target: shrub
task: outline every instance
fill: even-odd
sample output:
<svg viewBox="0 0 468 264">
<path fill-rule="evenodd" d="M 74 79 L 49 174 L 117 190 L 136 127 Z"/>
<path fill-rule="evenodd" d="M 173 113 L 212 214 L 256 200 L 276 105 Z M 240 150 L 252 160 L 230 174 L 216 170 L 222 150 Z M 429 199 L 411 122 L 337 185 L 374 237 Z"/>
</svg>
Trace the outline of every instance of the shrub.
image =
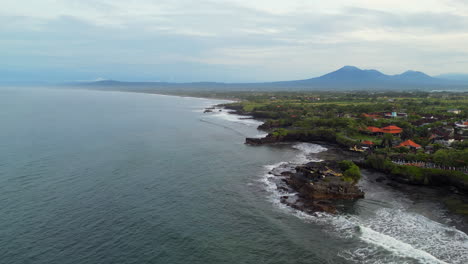
<svg viewBox="0 0 468 264">
<path fill-rule="evenodd" d="M 345 179 L 346 180 L 350 180 L 354 183 L 356 183 L 361 179 L 361 175 L 360 170 L 358 166 L 355 165 L 344 171 L 343 175 Z"/>
<path fill-rule="evenodd" d="M 282 128 L 278 128 L 280 129 L 276 129 L 273 133 L 272 132 L 273 136 L 277 137 L 282 136 L 286 136 L 288 134 L 288 130 Z"/>
<path fill-rule="evenodd" d="M 354 165 L 355 166 L 354 162 L 348 160 L 344 160 L 340 162 L 338 163 L 340 164 L 338 164 L 341 170 L 344 171 L 348 170 L 350 168 Z"/>
<path fill-rule="evenodd" d="M 361 175 L 359 167 L 353 162 L 352 161 L 344 160 L 338 164 L 340 168 L 340 169 L 344 171 L 343 173 L 344 179 L 345 181 L 349 181 L 355 183 L 356 183 L 361 179 Z"/>
<path fill-rule="evenodd" d="M 378 170 L 382 170 L 388 172 L 390 172 L 393 168 L 395 165 L 388 159 L 384 157 L 386 156 L 380 155 L 371 155 L 367 158 L 366 162 L 369 166 Z"/>
</svg>

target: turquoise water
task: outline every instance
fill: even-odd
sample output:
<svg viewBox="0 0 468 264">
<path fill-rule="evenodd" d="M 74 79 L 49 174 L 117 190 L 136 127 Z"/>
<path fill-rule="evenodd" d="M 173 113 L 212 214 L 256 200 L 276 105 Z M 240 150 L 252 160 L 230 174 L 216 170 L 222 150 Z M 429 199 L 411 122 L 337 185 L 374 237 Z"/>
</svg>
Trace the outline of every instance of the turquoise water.
<svg viewBox="0 0 468 264">
<path fill-rule="evenodd" d="M 249 147 L 243 144 L 246 136 L 259 136 L 258 123 L 221 112 L 202 114 L 203 108 L 222 101 L 132 93 L 69 90 L 0 88 L 0 263 L 297 263 L 466 263 L 468 244 L 466 235 L 447 224 L 430 219 L 410 205 L 412 201 L 397 193 L 375 187 L 364 179 L 363 188 L 369 190 L 368 198 L 357 203 L 351 215 L 329 216 L 307 216 L 278 204 L 279 193 L 274 189 L 274 180 L 265 173 L 280 162 L 302 159 L 320 152 L 320 146 L 314 145 Z"/>
</svg>

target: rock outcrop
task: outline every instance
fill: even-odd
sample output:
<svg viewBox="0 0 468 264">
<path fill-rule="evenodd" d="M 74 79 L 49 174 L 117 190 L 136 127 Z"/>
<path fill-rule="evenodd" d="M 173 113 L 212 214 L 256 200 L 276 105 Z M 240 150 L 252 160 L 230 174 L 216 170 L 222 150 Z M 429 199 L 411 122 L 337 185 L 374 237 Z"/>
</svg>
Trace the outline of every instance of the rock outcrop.
<svg viewBox="0 0 468 264">
<path fill-rule="evenodd" d="M 327 135 L 323 135 L 319 136 L 319 135 L 308 134 L 294 133 L 289 134 L 276 136 L 272 134 L 268 134 L 266 137 L 260 138 L 246 138 L 245 143 L 251 145 L 260 145 L 276 143 L 281 142 L 318 142 L 318 141 L 331 143 L 336 144 L 335 138 L 327 137 Z"/>
<path fill-rule="evenodd" d="M 364 197 L 364 192 L 355 184 L 344 179 L 336 161 L 329 161 L 327 162 L 312 162 L 301 166 L 297 166 L 293 172 L 277 171 L 272 171 L 272 174 L 284 177 L 283 181 L 292 191 L 297 193 L 295 198 L 286 195 L 281 198 L 281 202 L 293 208 L 309 213 L 319 212 L 336 213 L 337 210 L 335 202 L 342 200 L 355 200 Z"/>
<path fill-rule="evenodd" d="M 364 194 L 357 185 L 351 182 L 344 180 L 342 173 L 335 162 L 312 162 L 296 168 L 296 173 L 289 178 L 288 183 L 291 187 L 297 191 L 305 198 L 316 200 L 350 199 L 364 198 Z"/>
</svg>

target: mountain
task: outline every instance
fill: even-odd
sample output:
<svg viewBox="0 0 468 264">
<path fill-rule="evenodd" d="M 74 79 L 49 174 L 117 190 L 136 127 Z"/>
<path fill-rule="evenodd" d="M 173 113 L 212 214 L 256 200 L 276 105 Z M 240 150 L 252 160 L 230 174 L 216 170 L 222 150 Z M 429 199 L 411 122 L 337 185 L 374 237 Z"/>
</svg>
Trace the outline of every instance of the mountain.
<svg viewBox="0 0 468 264">
<path fill-rule="evenodd" d="M 345 66 L 335 71 L 330 73 L 329 73 L 317 78 L 308 79 L 308 81 L 329 81 L 350 82 L 362 82 L 380 80 L 387 80 L 388 76 L 376 70 L 362 70 L 354 66 Z"/>
<path fill-rule="evenodd" d="M 411 84 L 422 83 L 426 84 L 429 83 L 439 83 L 444 80 L 442 80 L 432 77 L 422 72 L 409 70 L 401 74 L 393 75 L 388 75 L 384 74 L 379 71 L 371 69 L 372 70 L 363 70 L 358 68 L 354 66 L 345 66 L 336 71 L 329 73 L 319 77 L 305 80 L 303 81 L 312 82 L 328 82 L 326 83 L 339 82 L 354 83 L 369 84 L 400 83 L 413 83 Z"/>
<path fill-rule="evenodd" d="M 448 73 L 450 74 L 442 74 L 435 77 L 437 78 L 449 80 L 458 81 L 463 81 L 468 82 L 468 74 L 452 73 Z"/>
<path fill-rule="evenodd" d="M 396 81 L 404 82 L 419 83 L 441 82 L 442 80 L 437 79 L 430 76 L 422 72 L 409 70 L 401 74 L 391 76 L 392 79 Z"/>
<path fill-rule="evenodd" d="M 407 71 L 403 73 L 395 75 L 387 75 L 374 69 L 366 70 L 360 69 L 354 66 L 345 66 L 337 70 L 315 78 L 301 80 L 260 83 L 223 83 L 207 82 L 185 83 L 147 82 L 121 82 L 109 80 L 85 84 L 87 86 L 114 88 L 127 89 L 146 91 L 157 89 L 162 90 L 183 90 L 187 89 L 208 90 L 222 90 L 226 89 L 237 90 L 339 90 L 406 90 L 410 89 L 415 90 L 460 90 L 464 91 L 468 90 L 468 81 L 464 82 L 432 77 L 422 72 L 416 71 Z"/>
</svg>

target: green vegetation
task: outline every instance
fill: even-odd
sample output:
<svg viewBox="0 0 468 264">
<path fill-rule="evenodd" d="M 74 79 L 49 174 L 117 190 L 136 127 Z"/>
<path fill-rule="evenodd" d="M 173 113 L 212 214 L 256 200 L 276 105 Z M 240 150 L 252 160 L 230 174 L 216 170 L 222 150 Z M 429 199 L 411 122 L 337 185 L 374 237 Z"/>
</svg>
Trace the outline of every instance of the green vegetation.
<svg viewBox="0 0 468 264">
<path fill-rule="evenodd" d="M 468 187 L 468 174 L 459 171 L 430 168 L 424 168 L 413 166 L 398 165 L 394 163 L 388 158 L 382 155 L 372 154 L 367 157 L 366 164 L 370 167 L 402 178 L 408 180 L 412 183 L 428 185 L 449 183 L 461 186 L 458 187 Z"/>
<path fill-rule="evenodd" d="M 368 166 L 390 173 L 414 183 L 422 184 L 457 183 L 468 186 L 467 172 L 468 168 L 468 131 L 460 128 L 454 124 L 468 121 L 468 93 L 387 92 L 313 92 L 248 92 L 230 93 L 226 92 L 223 97 L 236 98 L 237 102 L 227 105 L 242 114 L 246 114 L 265 121 L 260 128 L 269 131 L 271 136 L 280 141 L 327 141 L 362 153 Z M 360 172 L 352 167 L 344 177 L 354 182 Z M 400 127 L 400 132 L 387 132 L 378 130 L 388 126 Z M 449 109 L 459 109 L 460 113 L 452 113 Z M 371 130 L 367 127 L 375 127 L 376 131 Z M 399 146 L 405 142 L 410 145 Z"/>
<path fill-rule="evenodd" d="M 355 183 L 356 183 L 361 179 L 361 175 L 359 167 L 354 163 L 354 162 L 345 160 L 339 163 L 340 168 L 343 172 L 343 177 L 345 181 L 349 181 Z"/>
<path fill-rule="evenodd" d="M 444 202 L 450 210 L 458 214 L 462 214 L 463 215 L 468 216 L 468 203 L 460 199 L 450 198 L 446 198 L 448 199 L 444 199 Z"/>
</svg>

